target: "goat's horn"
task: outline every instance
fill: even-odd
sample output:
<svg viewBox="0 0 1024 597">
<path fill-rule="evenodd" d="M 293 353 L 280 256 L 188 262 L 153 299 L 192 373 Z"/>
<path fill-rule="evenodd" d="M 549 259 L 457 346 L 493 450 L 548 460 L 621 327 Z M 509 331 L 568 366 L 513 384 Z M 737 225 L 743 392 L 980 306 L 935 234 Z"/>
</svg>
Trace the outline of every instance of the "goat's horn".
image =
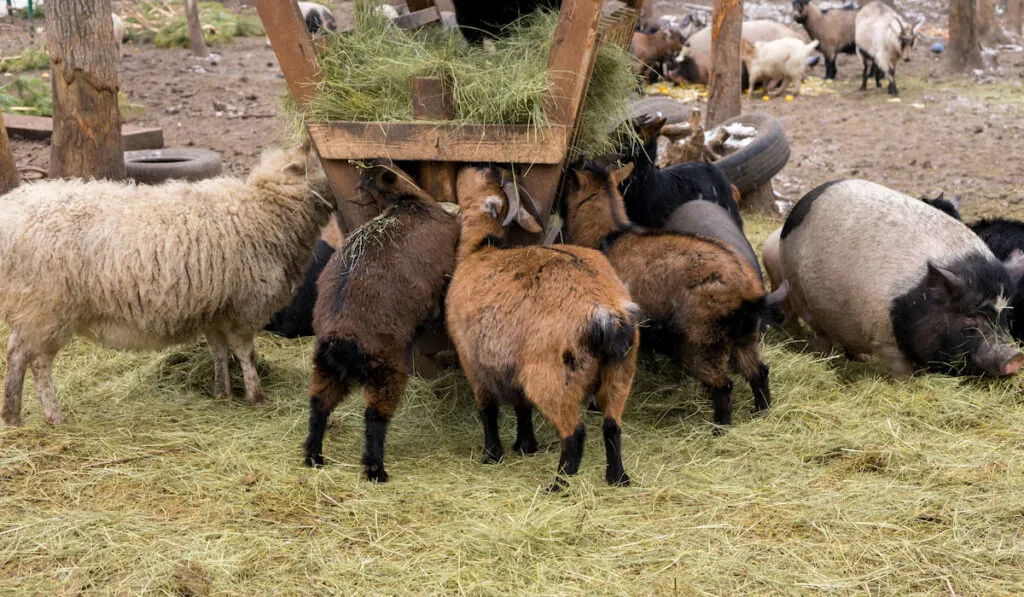
<svg viewBox="0 0 1024 597">
<path fill-rule="evenodd" d="M 526 188 L 519 184 L 516 185 L 520 198 L 525 198 L 529 206 L 531 214 L 536 214 L 538 218 L 543 218 L 544 214 L 540 213 L 540 207 L 526 189 Z"/>
<path fill-rule="evenodd" d="M 512 182 L 506 182 L 502 185 L 508 204 L 508 211 L 506 217 L 502 223 L 502 227 L 506 227 L 517 218 L 520 207 L 519 197 L 517 192 L 516 185 Z"/>
</svg>

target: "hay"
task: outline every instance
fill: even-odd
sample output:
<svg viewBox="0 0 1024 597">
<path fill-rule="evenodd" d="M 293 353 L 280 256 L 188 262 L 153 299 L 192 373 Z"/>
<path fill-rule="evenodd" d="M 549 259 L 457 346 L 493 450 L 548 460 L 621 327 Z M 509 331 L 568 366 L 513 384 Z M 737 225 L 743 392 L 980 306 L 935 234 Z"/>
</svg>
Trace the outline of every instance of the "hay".
<svg viewBox="0 0 1024 597">
<path fill-rule="evenodd" d="M 45 70 L 49 68 L 50 64 L 49 56 L 44 46 L 41 43 L 32 45 L 26 48 L 18 55 L 5 57 L 0 57 L 0 73 L 6 72 L 17 73 L 28 71 Z"/>
<path fill-rule="evenodd" d="M 501 465 L 481 465 L 481 429 L 467 384 L 457 372 L 430 383 L 413 378 L 391 430 L 386 455 L 393 482 L 379 487 L 360 480 L 363 403 L 354 395 L 335 412 L 341 423 L 326 436 L 327 467 L 316 472 L 301 466 L 312 343 L 262 336 L 257 340 L 269 408 L 249 409 L 240 395 L 229 402 L 207 396 L 213 370 L 202 346 L 146 355 L 108 351 L 75 341 L 56 362 L 56 388 L 70 425 L 46 428 L 34 392 L 25 394 L 25 428 L 0 430 L 0 593 L 5 594 L 476 594 L 866 594 L 1017 595 L 1023 582 L 1024 413 L 1020 379 L 992 383 L 921 375 L 897 384 L 883 378 L 881 367 L 801 354 L 801 343 L 773 333 L 765 342 L 776 404 L 766 416 L 751 417 L 752 397 L 745 384 L 736 383 L 736 425 L 724 438 L 711 437 L 711 407 L 694 383 L 664 359 L 644 360 L 623 423 L 624 462 L 637 485 L 623 489 L 604 486 L 599 415 L 584 415 L 590 434 L 582 469 L 565 496 L 544 494 L 558 460 L 556 436 L 547 424 L 537 426 L 543 452 L 532 458 L 511 456 Z M 757 245 L 779 222 L 750 217 L 746 229 Z M 506 447 L 512 443 L 514 418 L 506 409 L 501 428 Z"/>
<path fill-rule="evenodd" d="M 143 0 L 129 9 L 122 17 L 125 24 L 125 35 L 128 40 L 140 43 L 154 43 L 157 47 L 166 48 L 172 47 L 190 48 L 190 40 L 184 8 L 184 3 L 180 0 Z M 227 10 L 218 2 L 200 2 L 198 5 L 204 41 L 211 46 L 224 45 L 233 43 L 235 37 L 261 36 L 265 33 L 258 18 L 251 16 L 238 15 Z"/>
<path fill-rule="evenodd" d="M 442 77 L 451 81 L 456 122 L 480 124 L 546 126 L 550 123 L 544 109 L 544 96 L 550 89 L 546 74 L 548 56 L 558 15 L 551 12 L 538 12 L 512 25 L 512 34 L 493 43 L 494 51 L 468 46 L 456 32 L 429 28 L 417 32 L 399 29 L 374 10 L 375 2 L 356 2 L 356 29 L 340 35 L 328 35 L 321 45 L 318 63 L 324 76 L 307 108 L 306 121 L 353 121 L 388 122 L 412 120 L 411 77 Z M 580 134 L 573 152 L 593 156 L 609 153 L 632 134 L 631 128 L 615 126 L 629 118 L 629 98 L 636 89 L 636 78 L 632 71 L 633 57 L 613 44 L 602 44 L 585 104 Z"/>
</svg>

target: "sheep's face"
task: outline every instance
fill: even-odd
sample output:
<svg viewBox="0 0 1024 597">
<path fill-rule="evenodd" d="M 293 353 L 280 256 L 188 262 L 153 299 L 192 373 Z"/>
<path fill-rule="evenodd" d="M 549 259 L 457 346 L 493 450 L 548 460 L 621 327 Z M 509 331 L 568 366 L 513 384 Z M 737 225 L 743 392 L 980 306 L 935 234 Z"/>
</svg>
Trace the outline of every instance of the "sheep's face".
<svg viewBox="0 0 1024 597">
<path fill-rule="evenodd" d="M 333 207 L 337 204 L 336 199 L 331 188 L 317 152 L 308 143 L 290 151 L 288 164 L 283 168 L 282 173 L 299 181 L 303 181 L 309 186 L 310 192 L 326 201 Z"/>
<path fill-rule="evenodd" d="M 460 170 L 457 179 L 457 194 L 459 206 L 464 215 L 478 213 L 501 222 L 503 228 L 514 222 L 529 233 L 538 233 L 543 230 L 527 206 L 537 209 L 532 199 L 523 188 L 514 183 L 511 171 L 494 167 L 479 167 L 467 166 Z"/>
</svg>

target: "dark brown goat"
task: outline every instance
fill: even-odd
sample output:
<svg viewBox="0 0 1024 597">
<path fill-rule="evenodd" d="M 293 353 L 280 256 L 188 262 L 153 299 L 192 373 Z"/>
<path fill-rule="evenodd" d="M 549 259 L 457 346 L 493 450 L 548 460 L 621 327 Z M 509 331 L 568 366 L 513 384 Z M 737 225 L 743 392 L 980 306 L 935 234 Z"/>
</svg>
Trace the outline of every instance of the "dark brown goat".
<svg viewBox="0 0 1024 597">
<path fill-rule="evenodd" d="M 403 176 L 377 168 L 364 177 L 364 186 L 381 203 L 390 204 L 382 214 L 348 236 L 320 275 L 313 323 L 317 338 L 311 389 L 309 433 L 304 446 L 307 466 L 323 465 L 322 444 L 329 414 L 343 400 L 356 383 L 363 385 L 365 405 L 365 449 L 362 460 L 367 478 L 381 483 L 389 480 L 383 464 L 387 427 L 405 391 L 412 345 L 419 331 L 439 319 L 444 291 L 455 268 L 455 253 L 459 230 L 458 220 Z"/>
<path fill-rule="evenodd" d="M 519 429 L 513 450 L 526 454 L 538 450 L 532 423 L 532 407 L 536 406 L 556 430 L 561 440 L 561 458 L 553 491 L 567 484 L 562 475 L 575 475 L 581 462 L 585 430 L 580 418 L 580 405 L 589 392 L 595 392 L 604 417 L 603 429 L 607 463 L 606 479 L 610 484 L 625 485 L 630 481 L 622 466 L 620 442 L 621 417 L 635 374 L 637 333 L 634 304 L 606 258 L 595 250 L 561 245 L 502 248 L 506 234 L 500 221 L 516 220 L 528 230 L 540 229 L 532 214 L 517 208 L 516 190 L 503 190 L 504 173 L 496 169 L 465 167 L 458 174 L 457 189 L 462 215 L 458 265 L 448 292 L 446 311 L 448 328 L 478 406 L 484 430 L 484 462 L 498 462 L 504 454 L 498 431 L 498 403 L 505 402 L 514 405 Z"/>
<path fill-rule="evenodd" d="M 711 393 L 717 433 L 731 423 L 731 382 L 728 375 L 730 368 L 740 373 L 752 386 L 757 411 L 770 405 L 768 367 L 759 359 L 760 320 L 771 322 L 775 319 L 777 296 L 766 296 L 757 274 L 740 253 L 726 243 L 709 237 L 642 230 L 634 227 L 627 220 L 618 185 L 629 173 L 631 165 L 610 174 L 598 168 L 571 171 L 568 176 L 568 193 L 566 199 L 568 236 L 574 244 L 602 249 L 642 310 L 645 317 L 652 322 L 656 341 L 670 348 Z"/>
<path fill-rule="evenodd" d="M 682 49 L 684 41 L 679 31 L 666 27 L 652 33 L 634 32 L 630 50 L 637 59 L 636 73 L 644 78 L 647 83 L 655 82 L 665 73 L 664 64 L 674 60 Z"/>
</svg>

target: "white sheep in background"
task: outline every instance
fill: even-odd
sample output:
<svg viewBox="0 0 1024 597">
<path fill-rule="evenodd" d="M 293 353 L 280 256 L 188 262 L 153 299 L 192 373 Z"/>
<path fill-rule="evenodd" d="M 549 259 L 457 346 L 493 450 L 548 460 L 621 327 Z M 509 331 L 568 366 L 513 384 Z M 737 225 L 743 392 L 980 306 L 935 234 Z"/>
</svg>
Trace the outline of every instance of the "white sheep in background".
<svg viewBox="0 0 1024 597">
<path fill-rule="evenodd" d="M 816 40 L 806 44 L 800 40 L 791 38 L 784 38 L 766 42 L 758 42 L 751 44 L 743 39 L 741 55 L 748 68 L 749 78 L 749 88 L 751 95 L 757 82 L 762 81 L 766 83 L 781 79 L 782 83 L 778 90 L 779 94 L 783 93 L 790 83 L 795 83 L 794 94 L 798 94 L 805 72 L 807 58 L 820 43 Z M 766 94 L 769 86 L 765 85 Z"/>
<path fill-rule="evenodd" d="M 24 374 L 30 365 L 47 423 L 61 424 L 64 420 L 51 383 L 51 367 L 55 354 L 76 334 L 107 347 L 137 350 L 157 349 L 206 336 L 214 359 L 216 396 L 230 395 L 229 346 L 241 364 L 248 403 L 256 404 L 264 400 L 254 362 L 253 337 L 289 299 L 302 278 L 313 247 L 334 206 L 318 158 L 299 149 L 267 151 L 246 181 L 224 177 L 196 182 L 170 182 L 156 187 L 105 181 L 48 181 L 22 186 L 7 194 L 0 205 L 0 317 L 10 328 L 1 419 L 9 425 L 19 425 Z"/>
<path fill-rule="evenodd" d="M 113 30 L 113 35 L 118 51 L 118 55 L 120 55 L 125 32 L 125 26 L 121 18 L 112 12 Z"/>
<path fill-rule="evenodd" d="M 855 39 L 857 48 L 863 62 L 862 84 L 860 90 L 866 90 L 868 80 L 873 73 L 876 81 L 876 87 L 880 87 L 882 77 L 888 74 L 889 78 L 888 93 L 894 96 L 899 94 L 895 80 L 895 67 L 900 58 L 908 62 L 917 37 L 924 21 L 919 22 L 911 28 L 894 9 L 876 0 L 865 5 L 858 11 L 855 22 Z"/>
</svg>

